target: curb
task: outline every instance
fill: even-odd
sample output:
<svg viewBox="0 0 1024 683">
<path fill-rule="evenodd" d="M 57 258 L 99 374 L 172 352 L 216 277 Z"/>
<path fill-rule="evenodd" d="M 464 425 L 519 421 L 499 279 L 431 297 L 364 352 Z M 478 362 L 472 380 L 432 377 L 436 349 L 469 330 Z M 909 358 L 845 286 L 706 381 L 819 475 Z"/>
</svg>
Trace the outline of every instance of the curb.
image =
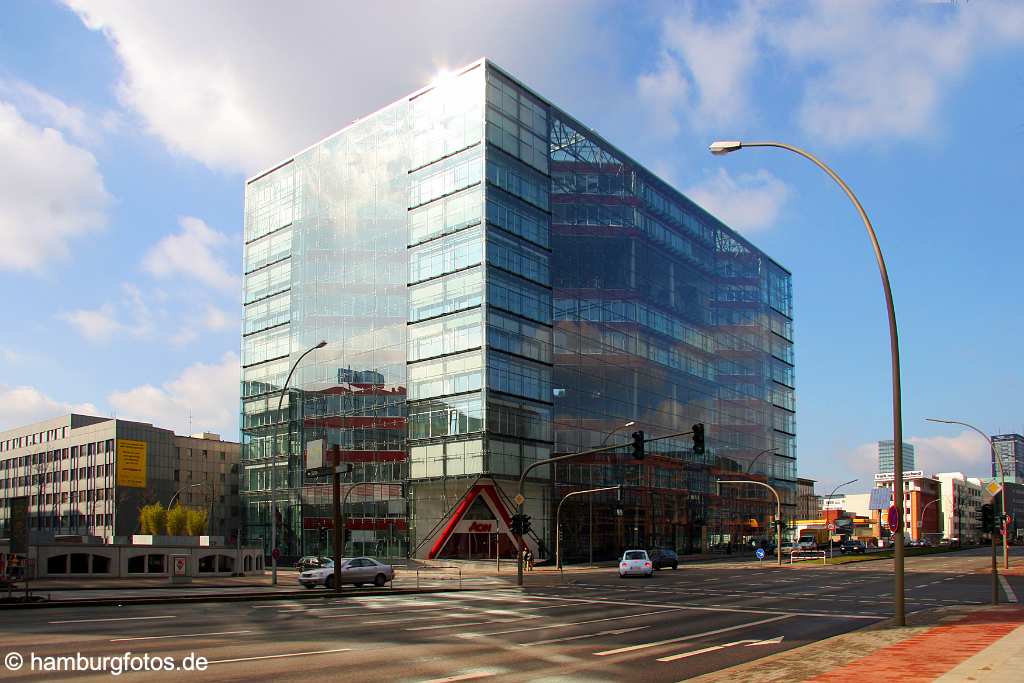
<svg viewBox="0 0 1024 683">
<path fill-rule="evenodd" d="M 280 591 L 272 593 L 240 593 L 216 595 L 203 595 L 161 596 L 157 597 L 89 598 L 74 600 L 56 600 L 28 603 L 16 603 L 0 604 L 0 612 L 7 610 L 137 605 L 174 603 L 231 602 L 307 599 L 323 599 L 345 597 L 369 597 L 395 595 L 413 595 L 455 592 L 472 592 L 487 589 L 481 588 L 453 588 L 392 589 L 388 590 L 356 590 L 337 592 L 320 591 L 304 589 L 300 591 Z"/>
</svg>

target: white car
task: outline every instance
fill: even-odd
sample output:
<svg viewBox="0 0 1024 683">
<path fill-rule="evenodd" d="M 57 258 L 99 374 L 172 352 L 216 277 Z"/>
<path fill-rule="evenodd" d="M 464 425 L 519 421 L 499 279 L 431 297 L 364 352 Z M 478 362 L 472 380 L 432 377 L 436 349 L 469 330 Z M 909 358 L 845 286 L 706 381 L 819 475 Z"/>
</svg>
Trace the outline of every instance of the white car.
<svg viewBox="0 0 1024 683">
<path fill-rule="evenodd" d="M 340 568 L 341 584 L 352 584 L 358 587 L 371 583 L 379 587 L 383 586 L 394 578 L 394 571 L 392 566 L 381 563 L 369 557 L 360 557 L 348 559 L 342 559 Z M 297 581 L 307 589 L 320 585 L 330 589 L 334 588 L 334 561 L 327 561 L 323 566 L 300 573 Z"/>
<path fill-rule="evenodd" d="M 646 550 L 626 550 L 619 564 L 619 575 L 621 579 L 627 576 L 637 576 L 652 577 L 654 571 L 652 562 L 649 557 Z"/>
</svg>

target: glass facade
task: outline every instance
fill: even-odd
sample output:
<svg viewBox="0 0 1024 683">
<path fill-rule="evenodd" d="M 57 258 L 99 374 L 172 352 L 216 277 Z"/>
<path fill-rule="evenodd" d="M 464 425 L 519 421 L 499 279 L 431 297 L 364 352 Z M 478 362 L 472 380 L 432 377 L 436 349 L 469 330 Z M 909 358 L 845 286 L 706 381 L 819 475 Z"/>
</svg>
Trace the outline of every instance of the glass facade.
<svg viewBox="0 0 1024 683">
<path fill-rule="evenodd" d="M 286 556 L 319 551 L 330 501 L 326 483 L 304 479 L 304 445 L 321 438 L 339 461 L 355 463 L 354 481 L 404 482 L 385 497 L 349 498 L 350 552 L 471 557 L 515 554 L 507 522 L 520 473 L 533 462 L 629 438 L 615 431 L 631 420 L 651 438 L 707 424 L 708 453 L 693 455 L 688 437 L 657 441 L 639 465 L 616 454 L 533 471 L 524 491 L 536 536 L 528 541 L 542 557 L 552 549 L 554 504 L 571 489 L 626 483 L 623 503 L 601 497 L 563 509 L 563 547 L 570 559 L 586 551 L 608 558 L 627 545 L 669 545 L 685 550 L 765 536 L 775 504 L 751 487 L 715 492 L 715 477 L 752 468 L 752 475 L 779 488 L 791 515 L 796 501 L 791 275 L 749 243 L 583 126 L 486 61 L 481 61 L 356 123 L 247 184 L 242 394 L 243 451 L 248 534 L 269 541 L 271 487 L 278 498 L 279 547 Z M 280 414 L 275 409 L 291 362 L 322 338 L 329 346 L 306 356 L 289 385 Z"/>
<path fill-rule="evenodd" d="M 894 469 L 894 440 L 883 440 L 878 442 L 879 473 L 893 473 Z M 915 450 L 914 445 L 904 442 L 902 450 L 902 459 L 903 471 L 907 472 L 916 470 L 916 463 Z"/>
</svg>

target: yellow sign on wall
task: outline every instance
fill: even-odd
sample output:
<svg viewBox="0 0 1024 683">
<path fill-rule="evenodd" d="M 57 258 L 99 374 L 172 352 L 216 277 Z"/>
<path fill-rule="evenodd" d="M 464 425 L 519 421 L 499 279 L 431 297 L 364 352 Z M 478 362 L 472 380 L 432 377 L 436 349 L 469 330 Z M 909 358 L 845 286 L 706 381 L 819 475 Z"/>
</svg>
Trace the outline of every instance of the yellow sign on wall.
<svg viewBox="0 0 1024 683">
<path fill-rule="evenodd" d="M 116 468 L 116 485 L 124 487 L 147 488 L 147 443 L 143 441 L 117 439 Z"/>
</svg>

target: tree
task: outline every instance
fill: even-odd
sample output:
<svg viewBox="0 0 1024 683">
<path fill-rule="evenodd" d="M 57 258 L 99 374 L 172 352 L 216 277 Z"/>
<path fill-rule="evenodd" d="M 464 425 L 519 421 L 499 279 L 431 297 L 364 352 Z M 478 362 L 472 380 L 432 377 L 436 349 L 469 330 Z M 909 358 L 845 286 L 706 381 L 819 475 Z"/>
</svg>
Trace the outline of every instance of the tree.
<svg viewBox="0 0 1024 683">
<path fill-rule="evenodd" d="M 190 536 L 198 536 L 206 534 L 208 519 L 208 513 L 206 509 L 189 508 L 187 512 L 187 534 Z"/>
<path fill-rule="evenodd" d="M 187 532 L 188 516 L 188 509 L 178 502 L 171 510 L 167 512 L 166 519 L 167 534 L 173 536 L 178 536 L 183 535 Z"/>
<path fill-rule="evenodd" d="M 165 534 L 168 520 L 167 512 L 159 501 L 142 507 L 139 514 L 140 529 L 142 534 L 161 535 Z"/>
</svg>

